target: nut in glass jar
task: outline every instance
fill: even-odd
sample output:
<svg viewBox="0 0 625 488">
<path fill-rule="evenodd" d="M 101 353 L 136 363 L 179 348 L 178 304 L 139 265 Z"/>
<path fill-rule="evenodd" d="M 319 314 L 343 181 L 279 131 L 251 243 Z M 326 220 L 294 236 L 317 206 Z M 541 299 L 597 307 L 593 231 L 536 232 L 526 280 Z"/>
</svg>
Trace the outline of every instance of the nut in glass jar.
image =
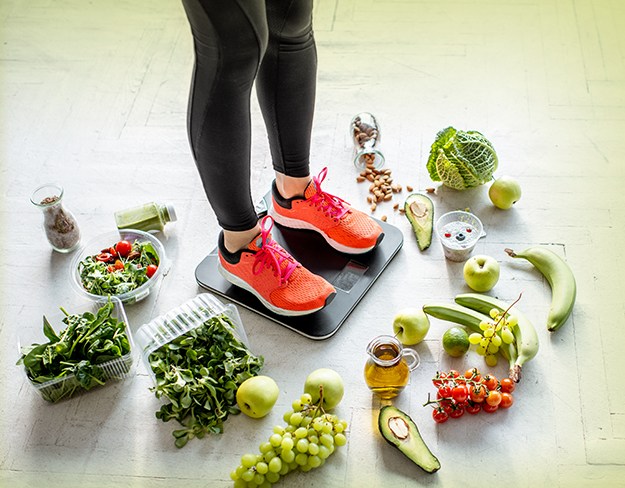
<svg viewBox="0 0 625 488">
<path fill-rule="evenodd" d="M 354 164 L 358 169 L 371 168 L 378 168 L 383 166 L 385 161 L 384 155 L 377 148 L 381 138 L 380 127 L 376 119 L 371 113 L 366 112 L 362 112 L 354 116 L 350 124 L 350 136 L 354 144 L 355 153 L 354 160 Z"/>
</svg>

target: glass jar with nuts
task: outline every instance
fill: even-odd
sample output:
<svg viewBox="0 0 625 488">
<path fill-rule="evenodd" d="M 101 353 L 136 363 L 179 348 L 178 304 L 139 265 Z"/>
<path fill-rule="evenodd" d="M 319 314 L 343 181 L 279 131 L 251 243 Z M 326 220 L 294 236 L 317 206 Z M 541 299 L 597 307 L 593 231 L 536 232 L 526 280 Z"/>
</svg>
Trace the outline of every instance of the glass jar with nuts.
<svg viewBox="0 0 625 488">
<path fill-rule="evenodd" d="M 377 147 L 380 141 L 381 134 L 379 125 L 376 119 L 371 113 L 366 112 L 362 112 L 354 116 L 350 124 L 350 135 L 353 141 L 355 150 L 354 163 L 356 167 L 360 169 L 367 168 L 378 168 L 384 165 L 385 159 L 383 155 Z"/>
</svg>

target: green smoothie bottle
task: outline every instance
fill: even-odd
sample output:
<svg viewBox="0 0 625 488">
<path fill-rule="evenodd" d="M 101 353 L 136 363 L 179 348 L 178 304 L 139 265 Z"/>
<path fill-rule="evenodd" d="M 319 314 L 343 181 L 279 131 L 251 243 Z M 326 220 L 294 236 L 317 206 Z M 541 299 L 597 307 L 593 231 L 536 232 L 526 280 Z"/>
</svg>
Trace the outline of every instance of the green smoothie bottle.
<svg viewBox="0 0 625 488">
<path fill-rule="evenodd" d="M 173 222 L 177 220 L 175 209 L 171 203 L 166 203 L 162 204 L 154 202 L 150 202 L 143 205 L 118 211 L 114 213 L 116 224 L 119 229 L 135 229 L 145 231 L 163 231 L 166 223 Z"/>
</svg>

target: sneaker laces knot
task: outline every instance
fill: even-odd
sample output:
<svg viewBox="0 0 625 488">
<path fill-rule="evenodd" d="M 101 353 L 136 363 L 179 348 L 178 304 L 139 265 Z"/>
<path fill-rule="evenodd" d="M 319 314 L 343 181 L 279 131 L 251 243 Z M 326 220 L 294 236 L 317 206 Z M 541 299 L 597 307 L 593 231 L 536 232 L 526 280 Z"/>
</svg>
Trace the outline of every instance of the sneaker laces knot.
<svg viewBox="0 0 625 488">
<path fill-rule="evenodd" d="M 265 216 L 261 222 L 261 243 L 259 251 L 256 252 L 255 259 L 252 271 L 256 275 L 260 274 L 265 267 L 273 269 L 274 275 L 280 278 L 280 285 L 285 284 L 299 263 L 283 248 L 275 241 L 271 237 L 270 232 L 273 226 L 273 219 L 269 216 Z M 266 229 L 266 222 L 270 223 Z"/>
<path fill-rule="evenodd" d="M 312 178 L 315 193 L 308 198 L 309 203 L 336 220 L 338 220 L 343 217 L 346 213 L 350 212 L 348 203 L 342 199 L 321 190 L 321 184 L 324 180 L 327 174 L 327 167 L 322 169 L 318 176 Z"/>
</svg>

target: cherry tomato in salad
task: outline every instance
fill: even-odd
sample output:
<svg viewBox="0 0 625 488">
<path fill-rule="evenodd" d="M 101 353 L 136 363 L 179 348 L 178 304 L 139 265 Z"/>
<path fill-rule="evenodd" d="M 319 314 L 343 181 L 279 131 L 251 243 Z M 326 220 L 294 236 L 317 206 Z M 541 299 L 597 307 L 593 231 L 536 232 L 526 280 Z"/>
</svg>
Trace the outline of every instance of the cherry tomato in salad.
<svg viewBox="0 0 625 488">
<path fill-rule="evenodd" d="M 107 267 L 107 271 L 110 273 L 112 273 L 116 271 L 115 266 L 113 265 L 108 265 Z"/>
<path fill-rule="evenodd" d="M 495 376 L 491 375 L 485 375 L 482 379 L 483 384 L 485 385 L 488 390 L 492 391 L 497 389 L 499 383 L 498 379 Z"/>
<path fill-rule="evenodd" d="M 502 399 L 502 395 L 499 391 L 495 390 L 491 390 L 488 394 L 485 400 L 487 404 L 493 406 L 497 406 L 501 403 Z"/>
<path fill-rule="evenodd" d="M 502 393 L 501 394 L 501 401 L 499 405 L 500 408 L 506 409 L 511 407 L 514 402 L 513 397 L 510 393 L 504 392 Z"/>
<path fill-rule="evenodd" d="M 438 423 L 443 423 L 447 421 L 449 417 L 449 416 L 441 407 L 433 409 L 432 416 L 435 422 Z"/>
<path fill-rule="evenodd" d="M 458 385 L 452 389 L 452 396 L 454 400 L 458 403 L 464 403 L 468 398 L 469 394 L 466 386 L 462 385 Z"/>
<path fill-rule="evenodd" d="M 118 259 L 117 259 L 114 264 L 115 269 L 120 270 L 124 269 L 124 265 L 122 261 Z"/>
<path fill-rule="evenodd" d="M 108 249 L 108 250 L 102 252 L 108 252 L 112 255 L 110 256 L 117 257 L 118 255 L 118 254 L 114 246 L 113 246 Z"/>
<path fill-rule="evenodd" d="M 115 245 L 115 249 L 118 254 L 123 257 L 127 257 L 129 253 L 130 253 L 132 248 L 132 244 L 129 241 L 125 240 L 121 240 Z"/>
<path fill-rule="evenodd" d="M 512 393 L 515 389 L 515 384 L 513 380 L 509 378 L 503 378 L 500 382 L 501 390 L 502 392 L 507 393 Z"/>
<path fill-rule="evenodd" d="M 156 272 L 158 268 L 156 265 L 152 264 L 151 264 L 147 266 L 146 271 L 146 276 L 149 278 L 151 278 Z"/>
</svg>

